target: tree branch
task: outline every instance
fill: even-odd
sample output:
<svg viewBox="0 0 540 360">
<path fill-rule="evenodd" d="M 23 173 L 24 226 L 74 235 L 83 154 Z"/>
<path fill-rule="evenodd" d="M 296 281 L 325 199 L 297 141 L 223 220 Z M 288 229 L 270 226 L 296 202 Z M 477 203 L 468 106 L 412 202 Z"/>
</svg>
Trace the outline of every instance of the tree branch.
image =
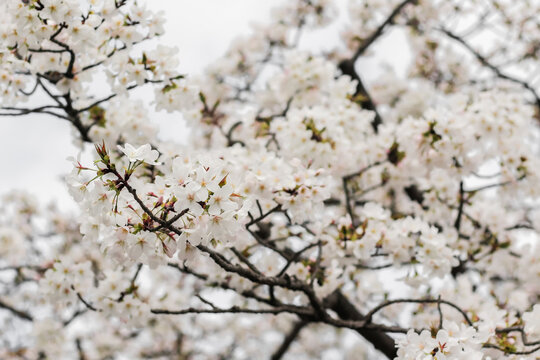
<svg viewBox="0 0 540 360">
<path fill-rule="evenodd" d="M 358 100 L 362 108 L 373 111 L 375 113 L 375 117 L 372 123 L 372 126 L 376 134 L 378 126 L 382 124 L 382 118 L 378 112 L 375 104 L 369 93 L 364 86 L 360 77 L 355 68 L 355 64 L 358 58 L 382 35 L 385 28 L 394 21 L 395 18 L 407 4 L 416 2 L 416 0 L 404 0 L 395 8 L 384 22 L 376 29 L 374 33 L 363 42 L 353 55 L 352 58 L 344 60 L 339 63 L 338 67 L 344 75 L 347 75 L 357 82 L 357 86 L 354 95 Z"/>
<path fill-rule="evenodd" d="M 438 30 L 446 35 L 450 38 L 460 43 L 464 47 L 484 66 L 488 68 L 495 73 L 496 76 L 498 77 L 520 85 L 527 90 L 532 94 L 535 100 L 536 105 L 540 108 L 540 97 L 534 88 L 525 81 L 521 80 L 509 75 L 504 73 L 497 67 L 489 62 L 489 60 L 477 51 L 461 37 L 448 30 L 443 28 Z"/>
<path fill-rule="evenodd" d="M 353 63 L 365 52 L 370 45 L 382 35 L 386 27 L 391 24 L 404 7 L 410 3 L 416 3 L 417 0 L 404 0 L 397 6 L 380 26 L 376 29 L 374 33 L 365 40 L 357 50 L 351 59 Z"/>
<path fill-rule="evenodd" d="M 271 355 L 271 360 L 280 360 L 287 351 L 296 338 L 304 327 L 309 323 L 302 320 L 295 323 L 292 328 L 289 332 L 284 338 L 282 343 L 276 351 Z"/>
<path fill-rule="evenodd" d="M 213 314 L 239 313 L 246 314 L 270 314 L 277 315 L 283 313 L 290 313 L 300 315 L 304 315 L 311 316 L 312 314 L 309 310 L 305 309 L 305 311 L 300 311 L 300 309 L 295 309 L 287 306 L 279 307 L 279 306 L 271 308 L 263 309 L 255 309 L 241 308 L 237 306 L 233 306 L 229 308 L 219 308 L 217 307 L 209 309 L 203 309 L 190 307 L 185 309 L 179 310 L 155 309 L 150 309 L 153 314 L 177 315 L 192 314 L 200 314 L 204 313 Z"/>
<path fill-rule="evenodd" d="M 466 322 L 469 326 L 473 326 L 473 322 L 470 319 L 465 311 L 458 306 L 453 303 L 449 301 L 440 299 L 440 298 L 436 299 L 432 299 L 428 298 L 429 299 L 398 299 L 386 301 L 377 306 L 370 311 L 365 315 L 365 319 L 367 323 L 371 322 L 373 315 L 388 306 L 399 303 L 423 303 L 444 304 L 449 306 L 460 312 Z"/>
<path fill-rule="evenodd" d="M 13 314 L 22 319 L 29 321 L 33 321 L 33 317 L 28 313 L 24 311 L 20 310 L 17 309 L 1 300 L 0 301 L 0 308 L 10 311 Z"/>
<path fill-rule="evenodd" d="M 330 308 L 335 311 L 340 318 L 346 320 L 364 321 L 365 317 L 358 311 L 354 305 L 350 303 L 348 299 L 338 290 L 331 294 L 325 301 Z M 390 359 L 394 359 L 397 355 L 397 350 L 395 346 L 395 342 L 393 338 L 381 331 L 369 329 L 358 329 L 357 332 L 369 342 L 378 350 Z"/>
</svg>

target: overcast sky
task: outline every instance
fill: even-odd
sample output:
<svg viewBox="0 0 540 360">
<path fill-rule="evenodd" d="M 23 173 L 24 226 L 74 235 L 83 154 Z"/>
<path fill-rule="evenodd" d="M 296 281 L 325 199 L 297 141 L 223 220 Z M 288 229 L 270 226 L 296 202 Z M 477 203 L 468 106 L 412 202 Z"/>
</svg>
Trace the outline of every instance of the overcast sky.
<svg viewBox="0 0 540 360">
<path fill-rule="evenodd" d="M 71 125 L 66 122 L 44 115 L 32 115 L 18 118 L 0 118 L 0 147 L 3 157 L 0 173 L 0 194 L 5 193 L 14 189 L 23 189 L 33 194 L 39 194 L 39 198 L 46 201 L 56 200 L 65 205 L 73 204 L 61 178 L 71 170 L 71 165 L 65 157 L 77 155 L 78 149 L 72 144 Z M 244 0 L 154 0 L 146 2 L 153 10 L 165 10 L 167 19 L 166 33 L 160 40 L 164 45 L 178 46 L 182 73 L 192 74 L 203 71 L 205 66 L 224 53 L 232 39 L 236 36 L 249 33 L 251 22 L 268 22 L 271 8 L 283 2 L 282 0 L 268 0 L 264 1 Z M 168 116 L 164 113 L 152 114 L 160 126 L 162 138 L 181 139 L 186 137 L 185 131 L 177 116 Z M 337 37 L 340 28 L 336 26 L 334 30 L 313 34 L 304 39 L 304 45 L 331 48 Z M 389 52 L 396 51 L 394 46 L 387 46 Z M 337 0 L 339 4 L 344 0 Z"/>
</svg>

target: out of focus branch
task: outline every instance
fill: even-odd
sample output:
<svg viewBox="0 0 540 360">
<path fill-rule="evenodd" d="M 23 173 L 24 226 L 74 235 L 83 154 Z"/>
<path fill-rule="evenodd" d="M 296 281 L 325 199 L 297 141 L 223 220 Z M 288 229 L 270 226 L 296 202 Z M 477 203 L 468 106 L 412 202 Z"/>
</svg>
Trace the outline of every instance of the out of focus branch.
<svg viewBox="0 0 540 360">
<path fill-rule="evenodd" d="M 338 67 L 343 74 L 349 76 L 358 83 L 353 97 L 359 102 L 362 108 L 375 112 L 375 117 L 372 123 L 372 127 L 376 133 L 378 129 L 378 126 L 382 124 L 382 118 L 378 112 L 375 104 L 369 93 L 364 86 L 360 77 L 355 68 L 355 64 L 357 60 L 383 33 L 386 27 L 392 23 L 406 5 L 416 3 L 417 0 L 404 0 L 396 7 L 381 25 L 376 29 L 374 33 L 365 40 L 356 51 L 353 56 L 349 59 L 344 60 L 339 63 Z"/>
<path fill-rule="evenodd" d="M 377 110 L 376 105 L 364 86 L 362 81 L 355 68 L 355 62 L 349 59 L 347 59 L 339 63 L 338 67 L 343 75 L 347 75 L 357 82 L 356 91 L 355 89 L 354 97 L 363 109 L 369 110 L 375 112 L 375 117 L 372 122 L 372 126 L 375 132 L 377 132 L 378 126 L 382 123 L 382 119 L 380 115 Z"/>
<path fill-rule="evenodd" d="M 536 104 L 540 109 L 540 96 L 536 91 L 530 84 L 525 81 L 519 79 L 509 75 L 503 72 L 496 66 L 489 62 L 487 58 L 482 55 L 461 37 L 452 32 L 444 28 L 439 30 L 450 38 L 458 42 L 464 47 L 484 66 L 488 68 L 495 73 L 496 76 L 500 78 L 520 85 L 531 93 L 535 99 Z"/>
<path fill-rule="evenodd" d="M 19 310 L 8 304 L 0 300 L 0 308 L 10 311 L 13 314 L 22 319 L 29 321 L 33 321 L 33 317 L 28 313 L 21 310 Z"/>
<path fill-rule="evenodd" d="M 366 319 L 347 298 L 339 291 L 335 291 L 325 301 L 328 307 L 335 311 L 340 318 L 344 320 L 354 320 L 363 322 Z M 382 331 L 361 328 L 356 331 L 369 342 L 378 350 L 390 359 L 394 359 L 397 355 L 397 351 L 394 339 Z"/>
<path fill-rule="evenodd" d="M 351 59 L 352 62 L 354 63 L 368 48 L 370 46 L 382 35 L 385 29 L 388 25 L 392 24 L 394 20 L 400 13 L 403 8 L 407 5 L 411 3 L 416 3 L 418 0 L 404 0 L 397 6 L 380 26 L 376 29 L 374 33 L 365 40 L 357 50 Z"/>
<path fill-rule="evenodd" d="M 274 353 L 271 357 L 271 360 L 278 360 L 282 358 L 301 331 L 308 323 L 302 320 L 297 322 L 296 322 L 292 328 L 289 332 L 284 338 L 282 343 L 279 347 Z"/>
</svg>

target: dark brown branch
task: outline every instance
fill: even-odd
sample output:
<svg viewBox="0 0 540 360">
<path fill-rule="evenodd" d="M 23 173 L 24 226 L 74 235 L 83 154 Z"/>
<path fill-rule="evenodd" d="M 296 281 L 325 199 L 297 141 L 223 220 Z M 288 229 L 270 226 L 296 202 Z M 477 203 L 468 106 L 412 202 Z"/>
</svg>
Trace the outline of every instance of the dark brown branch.
<svg viewBox="0 0 540 360">
<path fill-rule="evenodd" d="M 182 273 L 191 275 L 201 280 L 205 281 L 209 278 L 208 277 L 207 275 L 198 273 L 194 271 L 186 266 L 180 266 L 179 264 L 171 263 L 167 263 L 168 266 L 176 269 Z"/>
<path fill-rule="evenodd" d="M 30 96 L 34 94 L 35 93 L 37 89 L 39 84 L 38 79 L 36 79 L 36 82 L 33 88 L 28 92 L 27 92 L 22 89 L 19 90 L 22 94 L 26 96 Z"/>
<path fill-rule="evenodd" d="M 512 184 L 518 181 L 525 179 L 526 175 L 521 176 L 515 180 L 510 180 L 498 183 L 492 184 L 487 185 L 472 189 L 467 189 L 463 190 L 463 192 L 468 193 L 474 193 L 494 188 L 501 187 Z"/>
<path fill-rule="evenodd" d="M 167 221 L 161 219 L 154 214 L 144 203 L 137 194 L 137 192 L 128 182 L 125 178 L 121 176 L 115 168 L 111 167 L 110 162 L 107 165 L 109 171 L 116 176 L 118 180 L 126 189 L 133 197 L 134 199 L 145 213 L 154 221 L 178 235 L 181 235 L 182 233 L 179 229 L 175 227 L 170 224 L 168 226 Z"/>
<path fill-rule="evenodd" d="M 482 345 L 485 348 L 491 348 L 503 352 L 508 355 L 528 355 L 540 350 L 540 346 L 538 346 L 534 348 L 529 350 L 515 351 L 511 350 L 507 348 L 502 348 L 494 344 L 488 344 L 490 343 Z"/>
<path fill-rule="evenodd" d="M 157 227 L 153 229 L 149 229 L 149 231 L 158 231 L 162 229 L 167 228 L 171 225 L 178 220 L 189 211 L 189 209 L 185 209 L 170 219 L 168 220 L 163 224 L 158 225 Z"/>
<path fill-rule="evenodd" d="M 289 111 L 292 103 L 295 97 L 298 92 L 296 92 L 295 95 L 291 96 L 287 101 L 285 108 L 279 113 L 274 114 L 267 116 L 262 117 L 260 114 L 257 115 L 255 120 L 259 122 L 268 122 L 268 121 L 278 117 L 285 117 Z"/>
<path fill-rule="evenodd" d="M 44 267 L 36 265 L 19 265 L 17 266 L 10 266 L 2 267 L 1 266 L 0 271 L 10 271 L 10 270 L 14 271 L 19 272 L 24 269 L 32 270 L 41 273 L 45 272 L 48 268 L 49 267 Z"/>
<path fill-rule="evenodd" d="M 531 342 L 528 341 L 523 327 L 519 326 L 515 327 L 512 327 L 500 329 L 496 329 L 496 333 L 500 333 L 498 334 L 504 333 L 519 332 L 521 335 L 522 341 L 525 346 L 533 346 L 540 345 L 540 340 Z"/>
<path fill-rule="evenodd" d="M 94 107 L 99 105 L 112 99 L 118 96 L 120 94 L 116 93 L 113 93 L 83 108 L 74 110 L 78 113 L 81 113 L 89 110 Z M 160 80 L 155 80 L 145 79 L 144 84 L 138 85 L 140 84 L 133 84 L 127 87 L 126 86 L 126 91 L 129 91 L 139 87 L 140 86 L 152 83 L 161 83 L 164 81 Z M 175 77 L 168 80 L 173 80 L 179 77 Z"/>
<path fill-rule="evenodd" d="M 261 274 L 258 274 L 249 269 L 230 263 L 223 255 L 203 245 L 198 245 L 197 248 L 210 256 L 215 263 L 228 272 L 235 273 L 255 283 L 273 286 L 280 286 L 292 290 L 303 291 L 308 285 L 301 281 L 293 278 L 281 278 L 270 276 L 265 276 Z"/>
<path fill-rule="evenodd" d="M 482 55 L 477 51 L 468 43 L 461 37 L 446 29 L 439 29 L 439 31 L 443 33 L 452 39 L 460 43 L 464 47 L 484 66 L 488 68 L 495 73 L 496 76 L 500 78 L 520 85 L 527 90 L 532 94 L 535 100 L 536 105 L 540 108 L 540 97 L 534 88 L 527 82 L 514 77 L 504 73 L 496 66 L 490 63 L 488 59 Z"/>
<path fill-rule="evenodd" d="M 68 51 L 65 49 L 48 49 L 38 48 L 36 49 L 28 49 L 29 52 L 40 53 L 63 53 Z"/>
<path fill-rule="evenodd" d="M 86 307 L 88 309 L 95 312 L 102 311 L 96 308 L 84 299 L 80 293 L 78 292 L 76 293 L 78 298 Z"/>
<path fill-rule="evenodd" d="M 69 117 L 69 121 L 73 124 L 80 134 L 81 138 L 84 142 L 92 142 L 92 140 L 89 136 L 90 127 L 84 125 L 81 120 L 78 112 L 73 107 L 73 103 L 71 97 L 70 92 L 69 92 L 63 96 L 66 103 L 64 110 Z"/>
<path fill-rule="evenodd" d="M 339 291 L 336 291 L 328 297 L 325 302 L 341 319 L 347 320 L 364 321 L 364 317 L 348 299 Z M 388 335 L 382 331 L 371 329 L 357 329 L 357 332 L 369 342 L 378 350 L 390 359 L 394 359 L 397 355 L 397 351 L 395 345 L 395 341 Z"/>
<path fill-rule="evenodd" d="M 14 111 L 18 111 L 23 115 L 35 112 L 40 112 L 44 110 L 51 109 L 58 109 L 62 107 L 55 105 L 46 105 L 41 107 L 31 108 L 11 107 L 2 107 L 1 109 L 5 110 Z"/>
<path fill-rule="evenodd" d="M 460 181 L 459 190 L 459 199 L 458 212 L 454 225 L 455 228 L 458 232 L 459 233 L 461 225 L 461 221 L 463 214 L 463 210 L 465 202 L 466 201 L 464 195 L 463 181 Z"/>
<path fill-rule="evenodd" d="M 284 337 L 283 341 L 277 350 L 271 355 L 271 360 L 278 360 L 282 358 L 301 331 L 308 323 L 302 320 L 297 322 L 296 322 L 288 334 Z"/>
<path fill-rule="evenodd" d="M 358 223 L 356 215 L 353 210 L 351 203 L 352 200 L 350 192 L 348 185 L 348 179 L 344 177 L 342 180 L 342 184 L 344 192 L 346 205 L 347 213 L 348 213 L 350 218 L 351 218 L 351 222 L 354 229 L 358 228 Z"/>
<path fill-rule="evenodd" d="M 390 263 L 386 264 L 374 266 L 372 266 L 361 264 L 356 264 L 355 267 L 360 269 L 371 270 L 377 270 L 386 269 L 391 267 L 395 265 L 394 263 Z"/>
<path fill-rule="evenodd" d="M 267 212 L 268 213 L 263 214 L 257 218 L 256 218 L 252 220 L 248 223 L 246 224 L 246 228 L 248 228 L 257 223 L 261 221 L 273 213 L 281 210 L 281 205 L 276 205 L 276 206 Z"/>
<path fill-rule="evenodd" d="M 247 230 L 259 244 L 277 253 L 282 257 L 287 260 L 289 260 L 291 256 L 286 251 L 282 250 L 276 246 L 270 241 L 268 241 L 264 239 L 255 232 L 248 228 L 247 229 Z"/>
<path fill-rule="evenodd" d="M 129 294 L 133 293 L 135 291 L 136 287 L 135 283 L 139 275 L 143 265 L 142 263 L 138 264 L 135 272 L 132 278 L 131 279 L 129 287 L 126 290 L 122 291 L 118 299 L 116 300 L 119 302 L 123 301 L 124 297 Z"/>
<path fill-rule="evenodd" d="M 360 197 L 360 198 L 369 193 L 372 191 L 382 188 L 386 185 L 387 181 L 383 180 L 381 182 L 366 188 L 362 189 L 359 193 L 355 193 L 355 197 Z"/>
<path fill-rule="evenodd" d="M 505 231 L 508 231 L 522 229 L 534 230 L 534 228 L 531 224 L 521 223 L 523 224 L 518 224 L 504 228 Z"/>
<path fill-rule="evenodd" d="M 78 351 L 79 360 L 86 360 L 87 358 L 82 347 L 81 340 L 80 338 L 76 338 L 75 343 L 76 343 L 77 353 Z"/>
<path fill-rule="evenodd" d="M 371 122 L 374 132 L 376 133 L 378 128 L 383 122 L 381 117 L 378 111 L 374 101 L 371 97 L 369 93 L 364 86 L 362 81 L 360 77 L 355 68 L 355 62 L 351 60 L 343 60 L 338 66 L 343 75 L 347 75 L 351 77 L 351 79 L 356 81 L 357 84 L 355 92 L 353 96 L 362 108 L 368 110 L 373 111 L 375 114 L 374 120 Z"/>
<path fill-rule="evenodd" d="M 84 309 L 75 311 L 71 317 L 63 322 L 64 327 L 67 326 L 77 318 L 81 315 L 85 314 L 88 310 L 87 308 Z"/>
<path fill-rule="evenodd" d="M 386 27 L 391 24 L 404 7 L 410 3 L 416 3 L 417 0 L 404 0 L 396 7 L 381 25 L 376 29 L 374 33 L 365 40 L 357 50 L 351 59 L 353 63 L 367 50 L 369 46 L 373 44 L 383 33 Z"/>
<path fill-rule="evenodd" d="M 24 311 L 20 310 L 17 309 L 1 300 L 0 301 L 0 308 L 9 311 L 13 314 L 22 319 L 29 321 L 33 321 L 33 317 L 28 313 Z"/>
<path fill-rule="evenodd" d="M 249 269 L 258 274 L 262 274 L 261 273 L 249 260 L 246 256 L 245 256 L 239 251 L 236 248 L 232 247 L 231 250 L 238 258 L 241 262 L 245 264 Z"/>
<path fill-rule="evenodd" d="M 95 63 L 88 65 L 84 67 L 79 71 L 75 73 L 75 75 L 79 74 L 90 69 L 97 67 L 105 63 L 106 60 L 102 60 Z M 109 53 L 106 56 L 107 59 L 111 58 L 117 51 L 128 49 L 128 48 L 125 44 L 120 47 L 116 47 Z M 136 42 L 131 45 L 134 45 L 140 42 Z M 141 40 L 141 42 L 147 39 L 146 37 L 145 39 Z"/>
<path fill-rule="evenodd" d="M 117 96 L 119 95 L 115 93 L 113 94 L 111 94 L 106 97 L 96 101 L 93 103 L 92 104 L 80 109 L 76 109 L 77 113 L 81 113 L 89 110 L 96 106 L 100 105 L 100 104 L 112 99 Z M 137 86 L 131 86 L 126 89 L 129 90 L 134 88 Z"/>
<path fill-rule="evenodd" d="M 37 81 L 40 86 L 51 99 L 57 103 L 60 108 L 64 108 L 66 106 L 60 100 L 61 96 L 59 95 L 54 95 L 45 85 L 41 80 L 42 78 L 47 79 L 47 78 L 42 75 L 38 74 L 37 77 Z"/>
<path fill-rule="evenodd" d="M 320 300 L 316 295 L 312 287 L 307 284 L 306 283 L 295 278 L 285 277 L 263 276 L 241 266 L 232 264 L 220 254 L 203 245 L 200 245 L 196 248 L 208 254 L 212 259 L 218 265 L 223 269 L 229 272 L 235 273 L 255 283 L 273 286 L 279 286 L 290 290 L 294 290 L 302 292 L 307 296 L 316 313 L 320 320 L 327 320 L 329 317 L 324 308 Z"/>
<path fill-rule="evenodd" d="M 317 252 L 317 257 L 315 263 L 310 269 L 311 276 L 310 283 L 309 283 L 311 287 L 313 287 L 315 282 L 319 277 L 320 271 L 323 271 L 323 277 L 324 275 L 324 270 L 321 269 L 322 253 L 322 243 L 319 241 L 317 244 L 318 251 Z"/>
<path fill-rule="evenodd" d="M 232 146 L 236 144 L 240 144 L 243 146 L 245 146 L 244 142 L 239 140 L 234 140 L 232 137 L 232 135 L 235 129 L 239 127 L 243 123 L 242 121 L 238 121 L 232 125 L 229 130 L 225 133 L 224 134 L 227 139 L 227 146 Z"/>
<path fill-rule="evenodd" d="M 300 250 L 292 254 L 292 256 L 287 259 L 287 263 L 286 264 L 278 274 L 277 276 L 280 277 L 284 275 L 287 270 L 290 266 L 291 265 L 299 260 L 301 256 L 301 254 L 310 249 L 316 246 L 320 246 L 321 242 L 320 241 L 318 242 L 309 244 Z"/>
<path fill-rule="evenodd" d="M 68 66 L 64 74 L 66 78 L 72 79 L 74 78 L 73 69 L 76 57 L 74 51 L 66 44 L 56 39 L 56 38 L 64 28 L 67 28 L 67 24 L 63 23 L 58 26 L 60 26 L 58 31 L 53 34 L 49 39 L 50 41 L 59 46 L 69 53 L 70 57 L 70 62 L 69 60 Z"/>
<path fill-rule="evenodd" d="M 482 228 L 482 224 L 464 210 L 462 212 L 462 216 L 465 216 L 473 225 L 476 229 L 478 229 Z M 458 206 L 450 204 L 446 201 L 438 196 L 437 198 L 440 202 L 448 207 L 448 208 L 453 209 L 458 209 Z"/>
<path fill-rule="evenodd" d="M 473 326 L 473 323 L 470 319 L 465 311 L 458 306 L 451 302 L 446 300 L 438 299 L 431 299 L 398 299 L 386 301 L 377 306 L 367 313 L 365 317 L 366 322 L 370 323 L 374 314 L 375 314 L 384 308 L 391 305 L 401 303 L 411 303 L 428 304 L 426 303 L 435 304 L 444 304 L 449 306 L 460 312 L 466 322 L 469 326 Z"/>
<path fill-rule="evenodd" d="M 244 290 L 240 291 L 232 287 L 226 282 L 219 282 L 215 283 L 210 283 L 211 286 L 216 286 L 221 288 L 227 290 L 233 291 L 242 296 L 246 298 L 252 299 L 265 304 L 275 306 L 288 306 L 292 308 L 301 308 L 300 306 L 286 305 L 282 303 L 276 299 L 266 298 L 259 296 L 252 290 Z M 208 281 L 208 276 L 204 274 L 197 273 L 188 267 L 170 263 L 169 266 L 177 269 L 181 272 L 187 274 L 192 275 L 199 279 L 204 281 Z"/>
<path fill-rule="evenodd" d="M 150 309 L 153 314 L 177 315 L 192 314 L 203 314 L 201 313 L 214 314 L 239 313 L 244 314 L 272 314 L 277 315 L 283 313 L 290 313 L 302 315 L 306 315 L 310 316 L 312 315 L 310 311 L 306 309 L 302 312 L 298 309 L 294 309 L 288 306 L 268 308 L 266 309 L 255 309 L 241 308 L 237 306 L 233 306 L 229 308 L 219 308 L 203 309 L 190 307 L 185 309 L 179 310 L 155 309 Z"/>
<path fill-rule="evenodd" d="M 443 327 L 444 318 L 443 313 L 441 307 L 441 296 L 439 295 L 437 304 L 437 308 L 439 315 L 439 325 L 438 329 L 441 330 Z"/>
<path fill-rule="evenodd" d="M 416 2 L 416 0 L 404 0 L 394 9 L 386 20 L 376 29 L 374 33 L 363 42 L 353 55 L 352 58 L 341 61 L 338 67 L 344 75 L 347 75 L 357 82 L 357 86 L 354 95 L 358 100 L 362 108 L 373 111 L 375 113 L 375 117 L 372 123 L 372 126 L 375 132 L 377 132 L 378 127 L 382 122 L 382 118 L 378 112 L 375 104 L 369 93 L 364 86 L 362 81 L 358 73 L 355 68 L 355 64 L 357 60 L 383 33 L 386 27 L 392 23 L 396 17 L 407 4 Z"/>
<path fill-rule="evenodd" d="M 27 110 L 20 110 L 19 112 L 15 113 L 0 113 L 0 116 L 23 116 L 31 113 L 42 114 L 46 114 L 54 116 L 61 119 L 70 121 L 70 118 L 67 117 L 49 110 L 33 110 L 29 109 Z"/>
<path fill-rule="evenodd" d="M 196 295 L 196 296 L 199 300 L 205 304 L 210 306 L 213 309 L 217 309 L 217 308 L 213 303 L 208 300 L 207 300 L 199 294 Z"/>
</svg>

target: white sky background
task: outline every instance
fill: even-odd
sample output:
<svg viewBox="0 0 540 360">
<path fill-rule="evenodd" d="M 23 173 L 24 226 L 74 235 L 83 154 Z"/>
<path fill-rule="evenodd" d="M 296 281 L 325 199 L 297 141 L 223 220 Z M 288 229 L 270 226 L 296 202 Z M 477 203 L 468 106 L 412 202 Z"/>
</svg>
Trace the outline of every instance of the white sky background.
<svg viewBox="0 0 540 360">
<path fill-rule="evenodd" d="M 40 200 L 45 201 L 55 200 L 64 206 L 73 204 L 62 179 L 72 168 L 71 163 L 65 159 L 69 156 L 76 156 L 78 150 L 72 143 L 71 125 L 65 121 L 45 115 L 31 115 L 20 117 L 0 117 L 0 148 L 2 155 L 0 171 L 0 195 L 18 189 L 37 195 Z M 268 22 L 270 17 L 270 9 L 283 2 L 283 0 L 147 0 L 148 7 L 155 11 L 163 9 L 166 13 L 167 22 L 165 26 L 166 32 L 159 40 L 162 44 L 179 47 L 180 71 L 187 74 L 199 73 L 214 60 L 223 55 L 232 40 L 239 35 L 247 35 L 250 31 L 250 24 L 257 22 Z M 407 61 L 407 48 L 399 33 L 394 33 L 378 44 L 378 56 L 392 61 L 398 70 L 403 70 Z M 179 115 L 169 115 L 164 112 L 156 113 L 150 112 L 153 121 L 159 124 L 161 138 L 180 141 L 186 138 L 187 134 Z M 305 36 L 300 43 L 302 47 L 330 49 L 339 40 L 338 33 L 343 27 L 343 22 L 331 28 Z M 374 77 L 376 73 L 375 68 L 367 62 L 359 62 L 358 67 L 362 75 L 369 79 Z M 148 87 L 135 95 L 141 97 L 152 93 L 152 88 Z M 340 6 L 340 18 L 346 18 L 344 7 Z M 343 5 L 346 1 L 336 0 L 338 4 Z"/>
</svg>

